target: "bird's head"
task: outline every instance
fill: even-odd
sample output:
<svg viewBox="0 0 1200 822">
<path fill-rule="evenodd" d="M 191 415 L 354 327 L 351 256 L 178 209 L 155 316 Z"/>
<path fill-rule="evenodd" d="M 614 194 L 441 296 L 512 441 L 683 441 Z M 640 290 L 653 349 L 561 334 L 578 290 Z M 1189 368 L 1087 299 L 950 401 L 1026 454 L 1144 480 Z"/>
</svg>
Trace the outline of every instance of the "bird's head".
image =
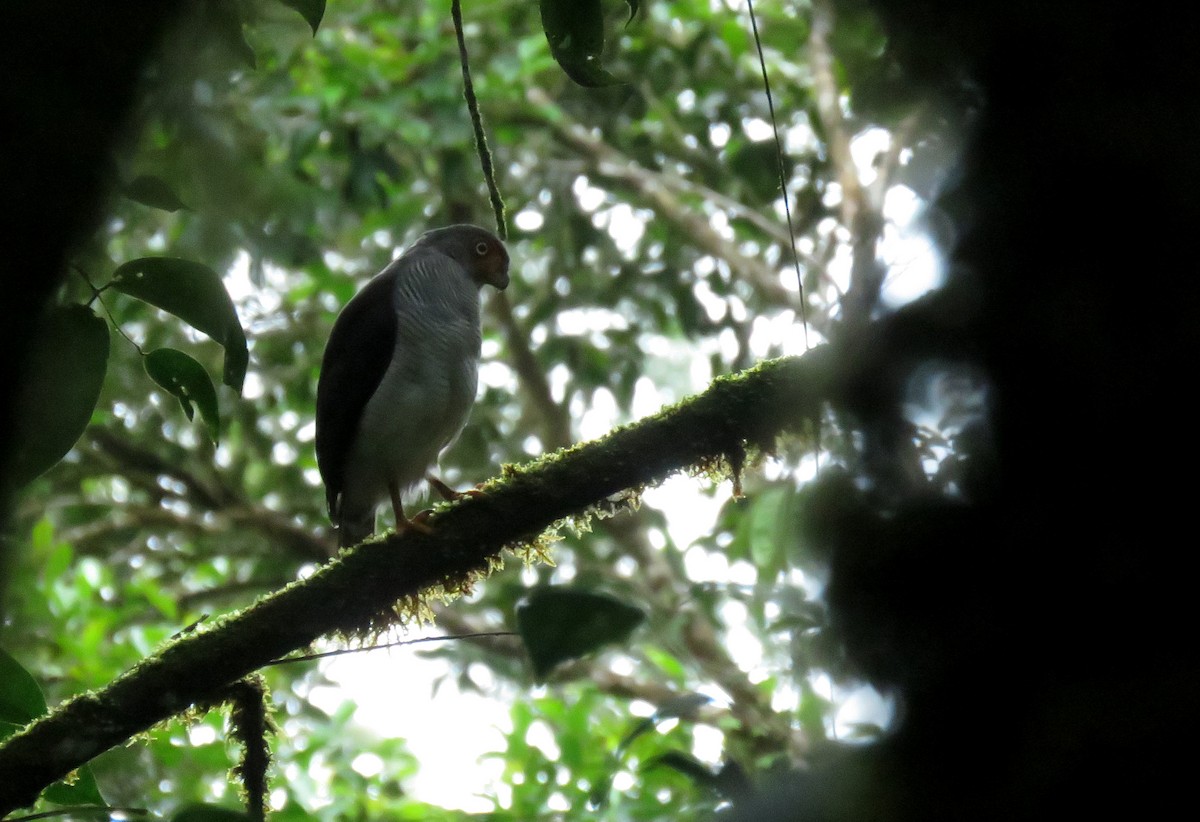
<svg viewBox="0 0 1200 822">
<path fill-rule="evenodd" d="M 509 285 L 509 256 L 503 243 L 489 231 L 472 225 L 461 224 L 427 231 L 412 245 L 434 248 L 463 265 L 479 286 L 490 285 L 502 291 Z"/>
</svg>

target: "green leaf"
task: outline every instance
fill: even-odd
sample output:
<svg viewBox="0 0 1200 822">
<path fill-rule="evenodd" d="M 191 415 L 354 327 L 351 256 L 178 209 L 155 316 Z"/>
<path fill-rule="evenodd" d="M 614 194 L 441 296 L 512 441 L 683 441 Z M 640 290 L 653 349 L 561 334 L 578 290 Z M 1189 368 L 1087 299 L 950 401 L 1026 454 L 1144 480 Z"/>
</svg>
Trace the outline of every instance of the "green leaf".
<svg viewBox="0 0 1200 822">
<path fill-rule="evenodd" d="M 187 208 L 166 182 L 157 177 L 142 174 L 125 186 L 125 196 L 141 204 L 171 212 Z"/>
<path fill-rule="evenodd" d="M 326 0 L 280 0 L 283 4 L 297 11 L 309 24 L 315 37 L 325 12 Z"/>
<path fill-rule="evenodd" d="M 0 648 L 0 739 L 6 738 L 34 719 L 47 713 L 47 706 L 41 690 L 34 678 L 7 652 Z M 89 804 L 105 804 L 91 769 L 85 766 L 76 771 L 72 779 L 57 782 L 48 787 L 43 794 L 44 798 L 54 803 L 78 805 Z"/>
<path fill-rule="evenodd" d="M 541 587 L 533 590 L 516 608 L 516 624 L 531 657 L 536 677 L 543 678 L 559 663 L 580 657 L 606 644 L 622 642 L 644 618 L 642 610 L 606 594 L 558 587 Z"/>
<path fill-rule="evenodd" d="M 43 694 L 33 677 L 6 651 L 0 648 L 0 721 L 8 722 L 20 726 L 47 712 L 47 707 Z"/>
<path fill-rule="evenodd" d="M 782 544 L 788 523 L 786 518 L 792 491 L 790 487 L 774 486 L 766 489 L 754 500 L 749 519 L 749 547 L 753 562 L 764 574 L 772 574 L 780 568 L 786 547 Z"/>
<path fill-rule="evenodd" d="M 673 655 L 654 647 L 646 647 L 643 651 L 647 659 L 662 671 L 671 680 L 682 681 L 686 676 L 686 669 L 680 660 Z"/>
<path fill-rule="evenodd" d="M 193 804 L 185 807 L 176 813 L 172 818 L 171 822 L 249 822 L 250 818 L 244 811 L 235 810 L 211 804 Z"/>
<path fill-rule="evenodd" d="M 85 306 L 72 305 L 54 308 L 44 319 L 32 344 L 21 385 L 17 388 L 14 441 L 17 445 L 9 477 L 17 487 L 26 484 L 56 464 L 74 445 L 89 422 L 104 380 L 109 350 L 109 331 L 106 323 Z"/>
<path fill-rule="evenodd" d="M 619 84 L 623 82 L 600 65 L 604 44 L 603 14 L 600 0 L 539 0 L 542 23 L 552 55 L 569 77 L 578 84 L 587 87 L 601 87 Z"/>
<path fill-rule="evenodd" d="M 54 803 L 64 805 L 106 805 L 105 800 L 100 791 L 94 775 L 88 766 L 83 766 L 74 773 L 73 777 L 56 782 L 49 786 L 43 793 L 43 798 Z"/>
<path fill-rule="evenodd" d="M 212 433 L 215 441 L 220 435 L 220 422 L 216 390 L 208 374 L 200 363 L 186 353 L 173 349 L 166 348 L 153 351 L 146 355 L 143 366 L 153 381 L 177 398 L 189 420 L 194 418 L 193 402 L 199 409 L 202 417 Z"/>
<path fill-rule="evenodd" d="M 223 382 L 240 393 L 248 364 L 247 342 L 233 303 L 218 274 L 205 265 L 188 260 L 166 257 L 147 257 L 128 261 L 117 268 L 109 285 L 121 292 L 144 301 L 178 317 L 213 339 L 225 348 Z"/>
</svg>

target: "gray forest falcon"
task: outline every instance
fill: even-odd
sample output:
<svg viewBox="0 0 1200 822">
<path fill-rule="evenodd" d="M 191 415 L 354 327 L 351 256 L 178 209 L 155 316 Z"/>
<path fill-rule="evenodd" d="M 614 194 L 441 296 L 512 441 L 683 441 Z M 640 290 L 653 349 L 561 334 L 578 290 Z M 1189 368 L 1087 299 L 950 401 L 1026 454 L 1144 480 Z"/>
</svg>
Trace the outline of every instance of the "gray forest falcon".
<svg viewBox="0 0 1200 822">
<path fill-rule="evenodd" d="M 381 503 L 391 500 L 399 532 L 414 526 L 403 512 L 401 496 L 420 482 L 462 430 L 475 398 L 481 342 L 479 294 L 483 284 L 502 290 L 509 284 L 509 256 L 502 242 L 487 230 L 469 225 L 456 225 L 426 232 L 350 300 L 335 321 L 322 361 L 316 401 L 316 453 L 330 514 L 343 547 L 357 544 L 374 532 L 376 510 Z M 430 474 L 429 481 L 444 495 L 454 493 Z"/>
</svg>

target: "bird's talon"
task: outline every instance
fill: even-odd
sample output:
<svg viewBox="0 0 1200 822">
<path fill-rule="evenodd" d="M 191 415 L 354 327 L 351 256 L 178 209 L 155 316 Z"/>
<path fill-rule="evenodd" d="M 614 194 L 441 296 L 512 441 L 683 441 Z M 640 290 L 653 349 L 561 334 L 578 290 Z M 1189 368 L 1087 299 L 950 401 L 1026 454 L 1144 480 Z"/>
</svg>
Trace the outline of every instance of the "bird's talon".
<svg viewBox="0 0 1200 822">
<path fill-rule="evenodd" d="M 432 489 L 438 493 L 442 498 L 448 502 L 454 502 L 466 497 L 479 497 L 487 495 L 482 489 L 483 483 L 478 484 L 473 488 L 468 489 L 465 491 L 457 491 L 433 475 L 428 475 L 426 478 Z"/>
<path fill-rule="evenodd" d="M 419 512 L 411 518 L 405 520 L 402 524 L 398 524 L 397 533 L 402 534 L 410 530 L 428 535 L 434 533 L 434 529 L 426 521 L 433 512 L 428 509 Z"/>
</svg>

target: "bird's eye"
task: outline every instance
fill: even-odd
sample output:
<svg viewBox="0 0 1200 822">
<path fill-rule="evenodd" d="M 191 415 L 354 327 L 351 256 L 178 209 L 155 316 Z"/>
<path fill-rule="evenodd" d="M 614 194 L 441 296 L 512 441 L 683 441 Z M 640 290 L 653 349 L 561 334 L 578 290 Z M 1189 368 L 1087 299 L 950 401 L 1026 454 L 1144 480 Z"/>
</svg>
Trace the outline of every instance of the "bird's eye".
<svg viewBox="0 0 1200 822">
<path fill-rule="evenodd" d="M 484 256 L 488 252 L 488 248 L 487 244 L 483 242 L 478 242 L 475 247 L 475 251 L 478 256 Z"/>
</svg>

